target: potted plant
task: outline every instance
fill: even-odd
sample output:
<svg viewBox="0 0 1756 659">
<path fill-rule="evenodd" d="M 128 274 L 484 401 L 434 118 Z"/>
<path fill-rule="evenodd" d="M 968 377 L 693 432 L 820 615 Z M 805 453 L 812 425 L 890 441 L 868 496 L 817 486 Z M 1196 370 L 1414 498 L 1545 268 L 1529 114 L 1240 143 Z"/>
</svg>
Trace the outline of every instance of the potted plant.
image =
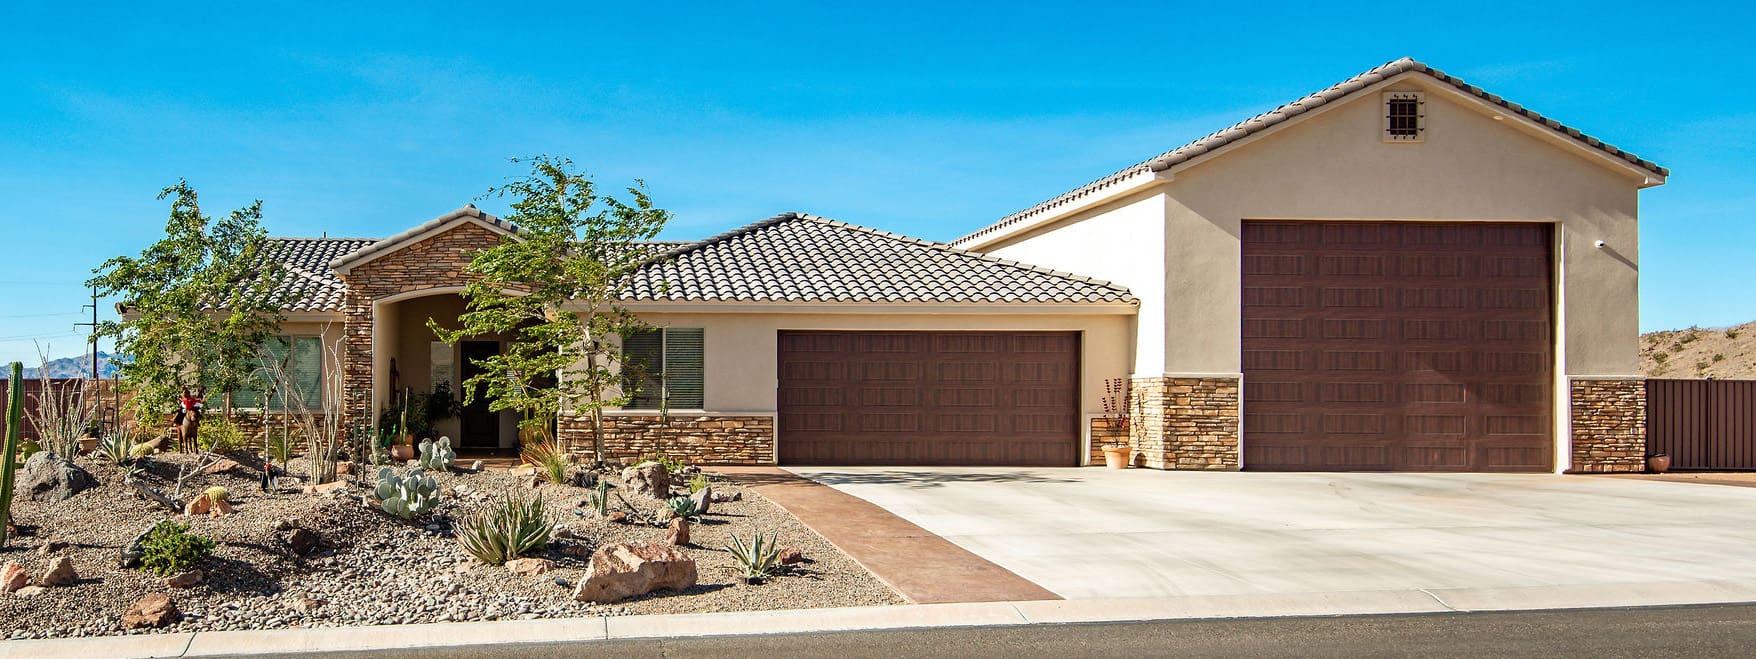
<svg viewBox="0 0 1756 659">
<path fill-rule="evenodd" d="M 1127 379 L 1121 378 L 1112 378 L 1105 381 L 1105 393 L 1103 400 L 1105 427 L 1106 435 L 1111 438 L 1101 449 L 1105 459 L 1106 467 L 1112 469 L 1125 469 L 1131 464 L 1133 450 L 1128 440 L 1131 428 L 1130 413 L 1131 387 Z M 1119 433 L 1121 440 L 1112 439 Z"/>
<path fill-rule="evenodd" d="M 1658 474 L 1666 473 L 1670 467 L 1671 463 L 1671 458 L 1666 453 L 1657 453 L 1646 458 L 1646 467 L 1648 472 Z"/>
</svg>

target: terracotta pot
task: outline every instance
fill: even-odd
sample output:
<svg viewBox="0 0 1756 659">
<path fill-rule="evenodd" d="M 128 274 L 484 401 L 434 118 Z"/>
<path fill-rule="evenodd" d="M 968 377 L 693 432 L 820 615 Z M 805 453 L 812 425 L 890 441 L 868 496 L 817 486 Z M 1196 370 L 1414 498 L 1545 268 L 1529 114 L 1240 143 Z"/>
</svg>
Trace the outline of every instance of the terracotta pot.
<svg viewBox="0 0 1756 659">
<path fill-rule="evenodd" d="M 392 459 L 398 462 L 404 462 L 416 458 L 416 447 L 406 444 L 395 444 L 390 447 L 390 452 Z"/>
<path fill-rule="evenodd" d="M 1657 454 L 1646 458 L 1646 466 L 1648 472 L 1661 474 L 1667 472 L 1670 467 L 1671 461 L 1670 457 L 1665 454 Z"/>
<path fill-rule="evenodd" d="M 98 447 L 98 440 L 94 438 L 82 438 L 78 440 L 79 444 L 79 452 L 82 454 L 89 454 L 94 452 Z"/>
<path fill-rule="evenodd" d="M 1126 469 L 1131 461 L 1132 448 L 1128 447 L 1110 447 L 1102 449 L 1104 455 L 1107 468 L 1114 469 Z"/>
</svg>

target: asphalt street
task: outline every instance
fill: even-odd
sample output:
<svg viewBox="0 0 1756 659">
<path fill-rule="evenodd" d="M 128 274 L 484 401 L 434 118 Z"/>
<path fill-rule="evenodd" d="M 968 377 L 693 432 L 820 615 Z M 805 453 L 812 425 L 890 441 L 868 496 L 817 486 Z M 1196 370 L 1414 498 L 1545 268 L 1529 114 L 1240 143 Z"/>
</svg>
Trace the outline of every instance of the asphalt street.
<svg viewBox="0 0 1756 659">
<path fill-rule="evenodd" d="M 1107 657 L 1111 656 L 1290 657 L 1458 656 L 1625 657 L 1723 657 L 1756 655 L 1756 605 L 1632 609 L 1184 621 L 889 631 L 625 641 L 385 651 L 331 656 L 455 658 L 644 657 L 884 657 Z"/>
</svg>

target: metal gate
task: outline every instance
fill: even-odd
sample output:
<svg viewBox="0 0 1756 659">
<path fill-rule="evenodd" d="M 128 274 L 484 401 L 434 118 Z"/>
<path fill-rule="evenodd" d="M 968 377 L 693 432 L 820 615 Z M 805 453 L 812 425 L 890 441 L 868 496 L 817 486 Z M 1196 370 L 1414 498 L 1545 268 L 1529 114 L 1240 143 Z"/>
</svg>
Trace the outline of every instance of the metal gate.
<svg viewBox="0 0 1756 659">
<path fill-rule="evenodd" d="M 1756 470 L 1756 380 L 1694 380 L 1650 379 L 1646 381 L 1647 443 L 1649 454 L 1669 454 L 1673 470 Z"/>
</svg>

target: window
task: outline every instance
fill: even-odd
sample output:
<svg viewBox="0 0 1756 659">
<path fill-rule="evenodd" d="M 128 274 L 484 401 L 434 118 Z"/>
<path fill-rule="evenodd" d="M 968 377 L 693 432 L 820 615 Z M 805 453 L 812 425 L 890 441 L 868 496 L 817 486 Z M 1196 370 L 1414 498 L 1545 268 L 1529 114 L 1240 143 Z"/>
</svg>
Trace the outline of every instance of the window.
<svg viewBox="0 0 1756 659">
<path fill-rule="evenodd" d="M 631 394 L 628 409 L 659 409 L 661 396 L 668 394 L 669 408 L 686 409 L 700 409 L 704 407 L 703 328 L 662 328 L 636 333 L 625 338 L 623 348 L 624 389 Z"/>
<path fill-rule="evenodd" d="M 1390 142 L 1418 142 L 1423 140 L 1425 128 L 1424 113 L 1424 100 L 1422 92 L 1385 92 L 1384 97 L 1384 140 Z"/>
<path fill-rule="evenodd" d="M 317 408 L 322 406 L 322 373 L 323 351 L 320 337 L 311 336 L 273 337 L 263 347 L 264 360 L 271 360 L 292 379 L 291 386 L 296 387 L 296 392 L 292 397 L 308 408 Z M 287 409 L 288 390 L 279 388 L 269 392 L 265 406 L 263 399 L 264 389 L 286 384 L 272 382 L 275 369 L 265 366 L 257 372 L 258 381 L 256 390 L 244 390 L 233 393 L 233 404 L 238 407 L 277 410 Z"/>
</svg>

